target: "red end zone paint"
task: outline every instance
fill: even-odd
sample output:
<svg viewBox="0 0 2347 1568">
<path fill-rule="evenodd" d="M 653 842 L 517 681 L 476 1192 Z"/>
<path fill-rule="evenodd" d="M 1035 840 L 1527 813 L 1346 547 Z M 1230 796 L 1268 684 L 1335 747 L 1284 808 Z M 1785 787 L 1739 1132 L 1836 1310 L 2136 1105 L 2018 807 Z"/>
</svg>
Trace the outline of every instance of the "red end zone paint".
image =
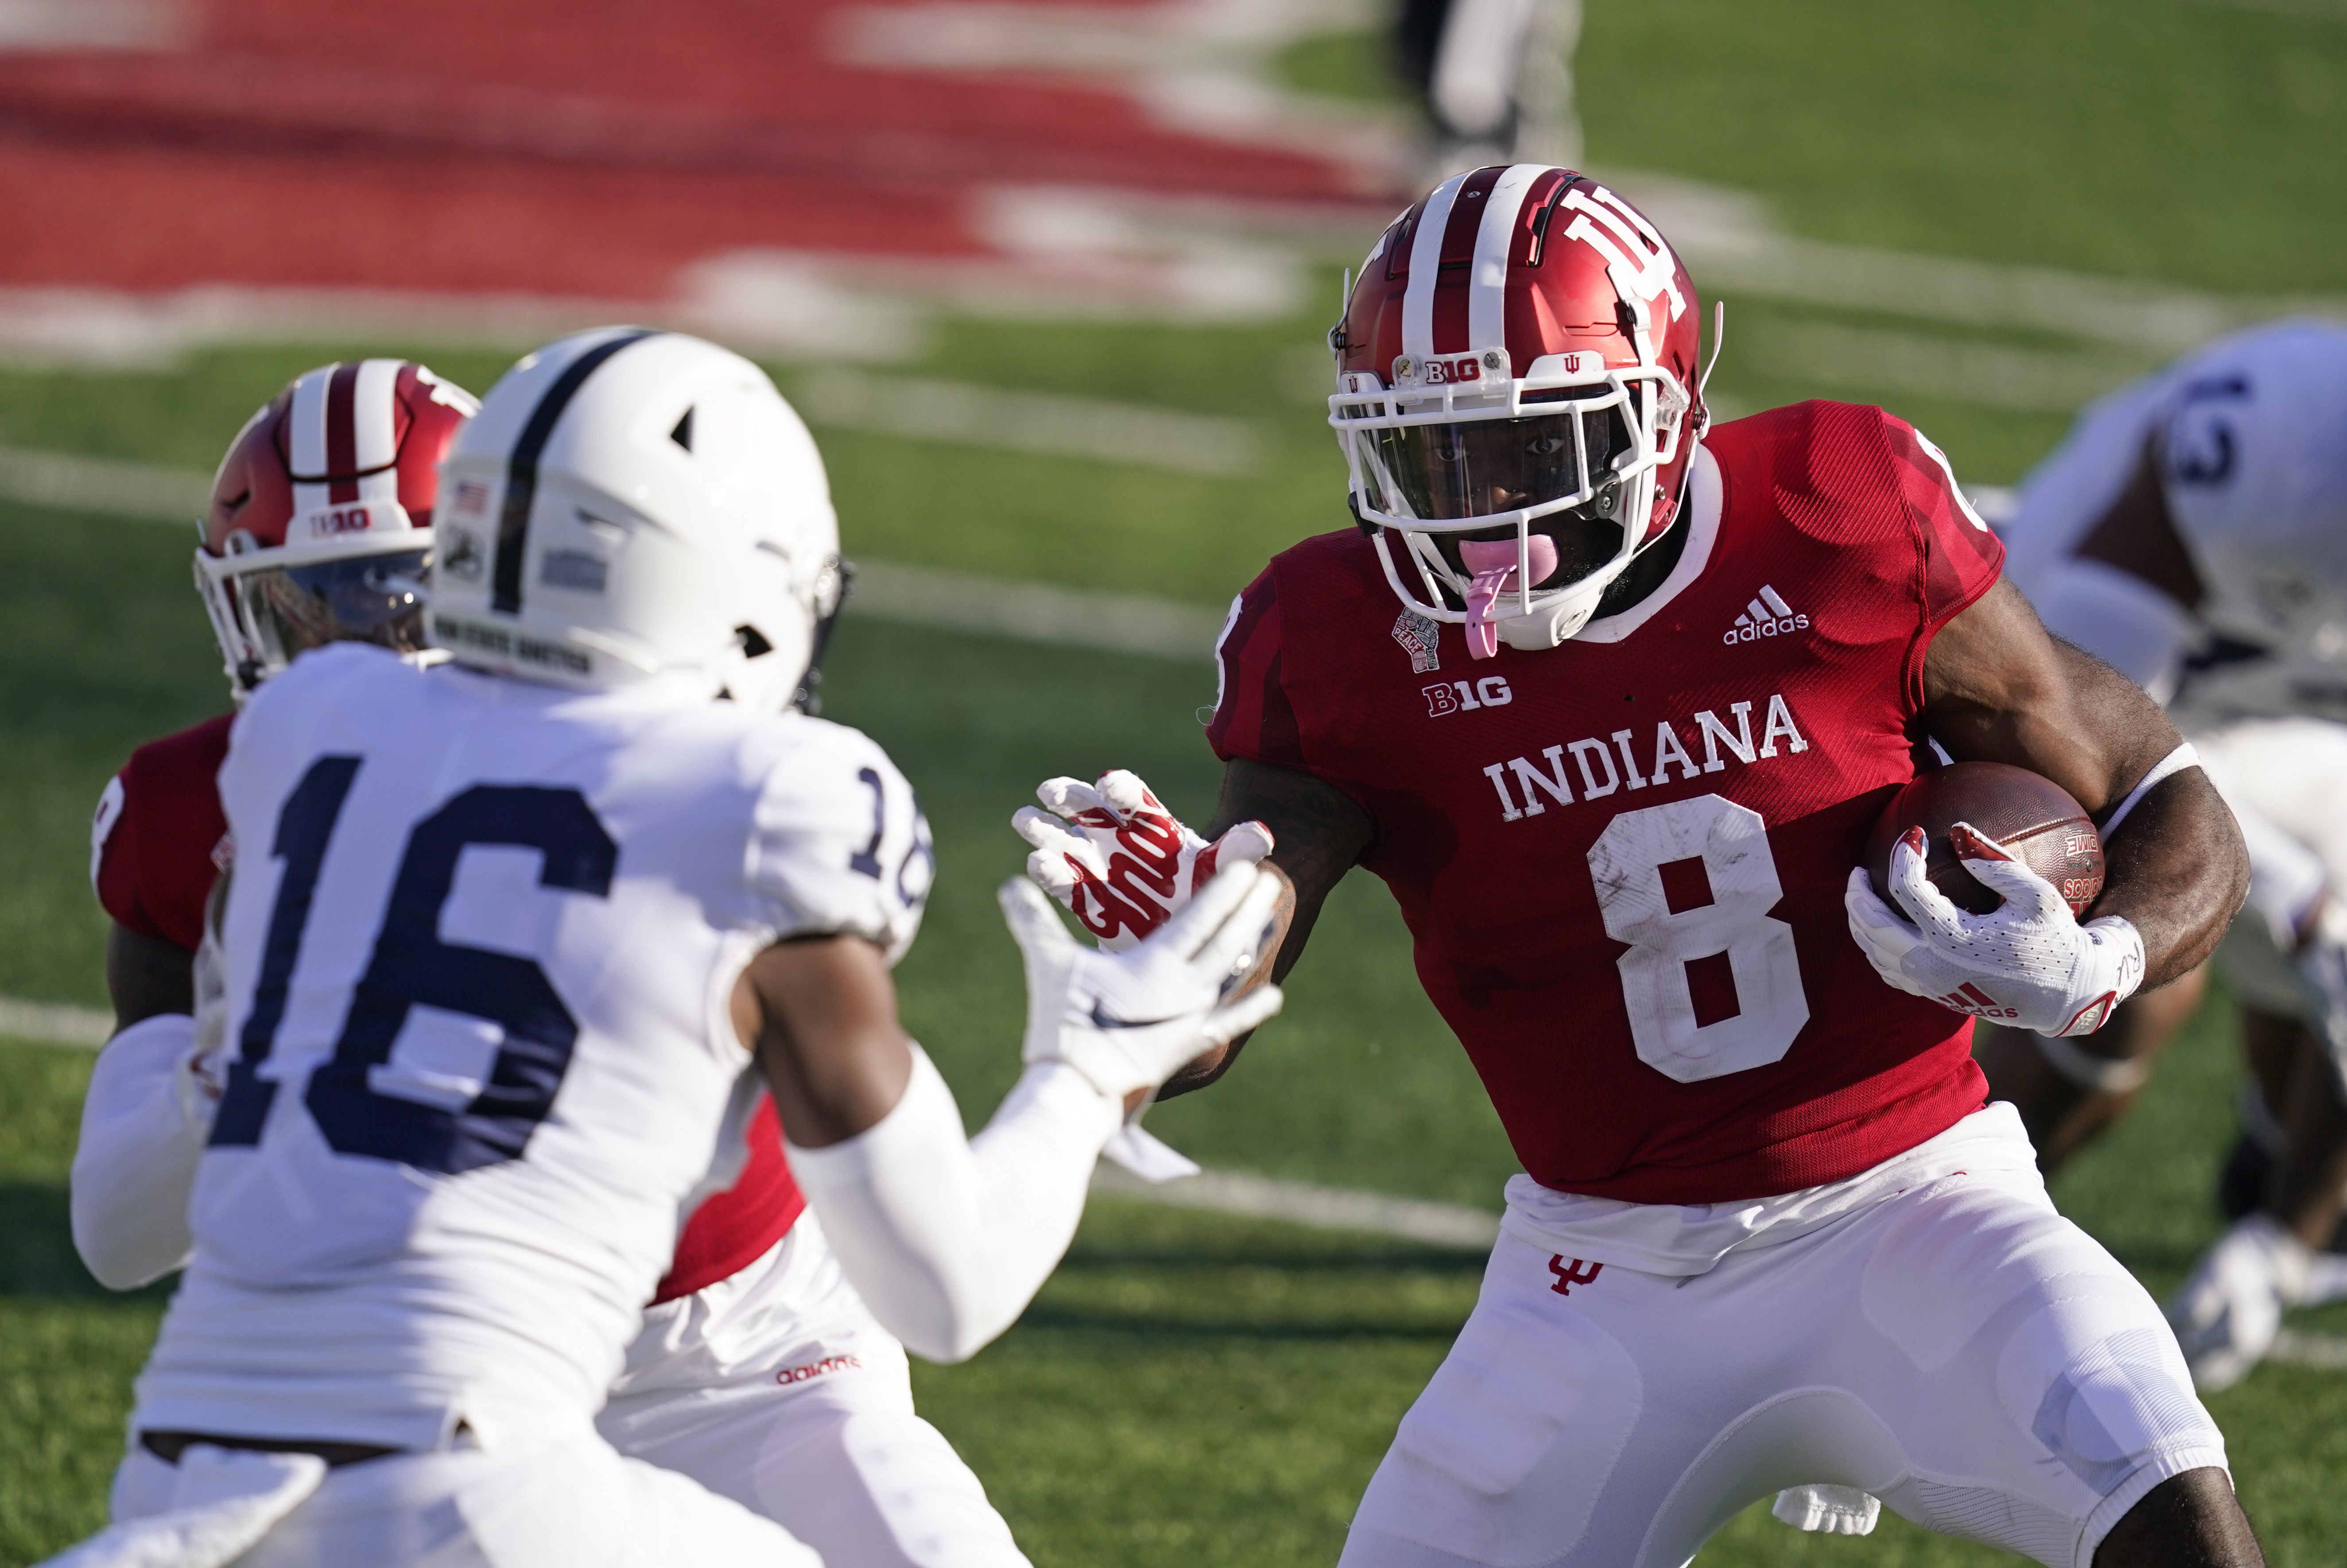
<svg viewBox="0 0 2347 1568">
<path fill-rule="evenodd" d="M 873 68 L 843 62 L 847 0 L 717 0 L 684 9 L 544 0 L 414 0 L 397 9 L 219 0 L 190 11 L 190 41 L 160 52 L 26 52 L 0 55 L 0 203 L 12 216 L 0 244 L 0 285 L 162 292 L 206 282 L 661 300 L 675 294 L 679 271 L 716 253 L 757 248 L 943 260 L 993 255 L 975 200 L 983 187 L 1057 185 L 1348 209 L 1364 196 L 1358 167 L 1274 147 L 1245 145 L 1159 127 L 1121 92 L 1061 77 Z M 1150 9 L 1112 0 L 1088 12 Z"/>
</svg>

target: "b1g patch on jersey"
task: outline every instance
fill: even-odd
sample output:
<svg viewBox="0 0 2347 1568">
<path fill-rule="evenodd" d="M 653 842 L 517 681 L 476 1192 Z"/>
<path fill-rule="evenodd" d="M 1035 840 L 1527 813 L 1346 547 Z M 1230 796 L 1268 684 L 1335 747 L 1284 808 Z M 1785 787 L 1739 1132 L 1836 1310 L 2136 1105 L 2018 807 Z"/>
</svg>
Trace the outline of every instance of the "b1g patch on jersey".
<svg viewBox="0 0 2347 1568">
<path fill-rule="evenodd" d="M 1413 610 L 1404 610 L 1394 623 L 1390 636 L 1409 655 L 1413 673 L 1433 672 L 1440 670 L 1439 645 L 1439 623 Z"/>
</svg>

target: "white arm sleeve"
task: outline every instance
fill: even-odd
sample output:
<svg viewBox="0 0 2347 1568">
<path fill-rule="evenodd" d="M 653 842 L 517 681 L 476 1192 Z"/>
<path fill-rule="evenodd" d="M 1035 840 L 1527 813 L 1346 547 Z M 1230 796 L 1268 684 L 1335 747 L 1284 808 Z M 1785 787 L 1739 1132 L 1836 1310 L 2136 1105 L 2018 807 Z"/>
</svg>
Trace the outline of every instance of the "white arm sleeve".
<svg viewBox="0 0 2347 1568">
<path fill-rule="evenodd" d="M 70 1173 L 70 1221 L 76 1248 L 94 1276 L 110 1289 L 134 1289 L 185 1265 L 192 1247 L 186 1210 L 197 1164 L 209 1136 L 209 1127 L 190 1115 L 179 1084 L 195 1040 L 195 1020 L 185 1014 L 162 1014 L 144 1020 L 117 1033 L 97 1058 L 84 1106 L 78 1143 Z"/>
<path fill-rule="evenodd" d="M 1064 1062 L 1043 1062 L 1028 1069 L 978 1137 L 966 1140 L 953 1093 L 917 1044 L 911 1079 L 899 1102 L 876 1125 L 856 1137 L 822 1149 L 788 1148 L 789 1162 L 847 1276 L 883 1325 L 924 1358 L 946 1363 L 963 1361 L 1008 1328 L 1031 1299 L 1072 1241 L 1098 1153 L 1122 1124 L 1122 1110 Z"/>
</svg>

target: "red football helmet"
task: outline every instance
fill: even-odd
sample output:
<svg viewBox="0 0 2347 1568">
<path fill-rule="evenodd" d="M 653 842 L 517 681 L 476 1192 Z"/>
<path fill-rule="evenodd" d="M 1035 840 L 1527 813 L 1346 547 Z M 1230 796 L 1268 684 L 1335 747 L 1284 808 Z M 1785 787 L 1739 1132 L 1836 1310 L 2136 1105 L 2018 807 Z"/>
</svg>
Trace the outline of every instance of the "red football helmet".
<svg viewBox="0 0 2347 1568">
<path fill-rule="evenodd" d="M 1707 415 L 1700 397 L 1697 300 L 1691 280 L 1656 229 L 1624 200 L 1585 176 L 1557 167 L 1521 164 L 1481 168 L 1449 179 L 1396 220 L 1372 249 L 1330 340 L 1340 373 L 1329 415 L 1348 460 L 1355 515 L 1375 540 L 1391 586 L 1409 609 L 1437 620 L 1467 625 L 1473 656 L 1495 652 L 1493 630 L 1515 648 L 1546 649 L 1580 632 L 1607 586 L 1672 523 Z M 1407 549 L 1407 572 L 1389 547 L 1397 533 Z"/>
<path fill-rule="evenodd" d="M 389 358 L 329 364 L 302 374 L 248 421 L 220 463 L 194 573 L 237 693 L 248 692 L 305 649 L 333 641 L 367 641 L 404 650 L 423 648 L 423 583 L 430 560 L 438 464 L 477 404 L 470 395 L 420 364 Z"/>
</svg>

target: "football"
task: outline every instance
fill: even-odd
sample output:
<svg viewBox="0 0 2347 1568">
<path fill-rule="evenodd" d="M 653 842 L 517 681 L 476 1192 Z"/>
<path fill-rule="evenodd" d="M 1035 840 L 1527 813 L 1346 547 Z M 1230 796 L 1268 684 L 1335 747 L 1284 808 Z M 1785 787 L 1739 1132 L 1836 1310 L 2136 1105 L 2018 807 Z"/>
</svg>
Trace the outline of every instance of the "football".
<svg viewBox="0 0 2347 1568">
<path fill-rule="evenodd" d="M 2084 808 L 2057 784 L 2029 770 L 1993 762 L 1962 762 L 1928 772 L 1899 789 L 1887 804 L 1870 835 L 1866 864 L 1875 891 L 1896 907 L 1888 888 L 1891 848 L 1909 827 L 1921 826 L 1927 835 L 1926 863 L 1928 878 L 1958 907 L 1977 915 L 1996 909 L 2002 899 L 1964 869 L 1947 836 L 1952 824 L 1965 822 L 2055 886 L 2076 916 L 2083 917 L 2103 887 L 2105 869 L 2101 835 Z"/>
</svg>

